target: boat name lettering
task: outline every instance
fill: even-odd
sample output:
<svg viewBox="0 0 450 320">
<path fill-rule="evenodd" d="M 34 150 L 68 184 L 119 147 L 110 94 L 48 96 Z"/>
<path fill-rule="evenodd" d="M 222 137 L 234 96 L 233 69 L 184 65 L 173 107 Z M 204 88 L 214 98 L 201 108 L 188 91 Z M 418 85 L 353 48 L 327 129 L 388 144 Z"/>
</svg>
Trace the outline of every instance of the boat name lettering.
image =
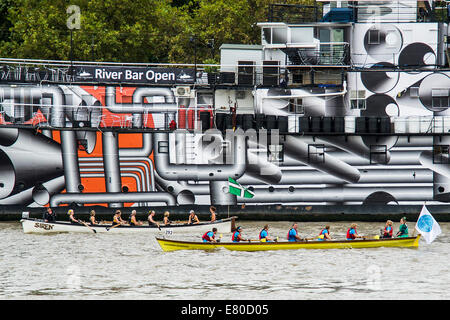
<svg viewBox="0 0 450 320">
<path fill-rule="evenodd" d="M 47 230 L 51 230 L 53 229 L 53 225 L 46 224 L 42 223 L 36 222 L 34 226 L 36 228 L 41 228 Z"/>
</svg>

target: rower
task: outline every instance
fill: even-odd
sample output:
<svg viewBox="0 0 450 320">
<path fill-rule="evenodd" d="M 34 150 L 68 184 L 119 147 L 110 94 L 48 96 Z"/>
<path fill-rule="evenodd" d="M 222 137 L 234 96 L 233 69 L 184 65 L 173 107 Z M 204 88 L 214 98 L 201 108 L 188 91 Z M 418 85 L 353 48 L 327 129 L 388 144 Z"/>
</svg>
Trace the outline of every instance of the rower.
<svg viewBox="0 0 450 320">
<path fill-rule="evenodd" d="M 149 226 L 157 226 L 159 229 L 159 223 L 154 220 L 154 218 L 155 214 L 156 214 L 154 210 L 150 210 L 152 211 L 149 211 L 148 222 Z"/>
<path fill-rule="evenodd" d="M 164 214 L 163 223 L 166 225 L 170 225 L 171 223 L 171 221 L 169 219 L 169 215 L 170 215 L 169 211 L 165 211 Z"/>
<path fill-rule="evenodd" d="M 125 222 L 121 217 L 121 212 L 120 210 L 116 210 L 114 215 L 113 218 L 112 224 L 113 226 L 117 225 L 121 225 L 126 223 Z"/>
<path fill-rule="evenodd" d="M 353 240 L 357 238 L 364 238 L 363 236 L 359 236 L 356 229 L 357 228 L 357 224 L 356 223 L 352 223 L 350 226 L 350 227 L 347 232 L 347 240 Z"/>
<path fill-rule="evenodd" d="M 98 223 L 95 218 L 95 210 L 91 210 L 90 212 L 90 216 L 89 221 L 90 219 L 90 225 L 93 226 L 98 224 Z"/>
<path fill-rule="evenodd" d="M 248 239 L 244 239 L 241 235 L 242 227 L 240 226 L 238 226 L 232 236 L 232 242 L 249 241 L 251 241 Z"/>
<path fill-rule="evenodd" d="M 382 232 L 382 238 L 392 238 L 393 236 L 393 222 L 391 220 L 387 220 L 386 223 L 386 224 Z"/>
<path fill-rule="evenodd" d="M 326 225 L 324 229 L 323 228 L 319 234 L 318 239 L 319 241 L 332 240 L 330 236 L 330 231 L 329 233 L 330 226 L 328 225 Z"/>
<path fill-rule="evenodd" d="M 272 241 L 272 240 L 271 236 L 270 238 L 268 233 L 269 227 L 269 226 L 267 223 L 262 230 L 260 232 L 259 236 L 259 240 L 262 242 L 268 242 Z"/>
<path fill-rule="evenodd" d="M 298 234 L 298 225 L 297 223 L 293 223 L 293 224 L 290 230 L 289 230 L 287 235 L 287 239 L 289 242 L 302 241 L 302 239 Z"/>
<path fill-rule="evenodd" d="M 73 209 L 69 209 L 68 211 L 69 217 L 69 221 L 73 224 L 79 224 L 79 220 L 74 217 L 74 211 Z"/>
<path fill-rule="evenodd" d="M 217 232 L 217 228 L 214 227 L 212 230 L 212 231 L 205 232 L 205 233 L 202 237 L 203 242 L 217 242 L 217 239 L 216 241 L 215 236 Z"/>
<path fill-rule="evenodd" d="M 406 217 L 402 217 L 404 218 L 401 218 L 400 223 L 399 230 L 396 235 L 398 237 L 407 237 L 409 236 L 408 227 L 406 223 Z"/>
<path fill-rule="evenodd" d="M 56 220 L 56 216 L 53 212 L 53 210 L 49 207 L 48 207 L 46 212 L 43 215 L 43 220 L 46 222 L 55 222 Z"/>
<path fill-rule="evenodd" d="M 136 220 L 136 212 L 137 214 L 136 210 L 132 210 L 132 211 L 129 218 L 129 222 L 130 226 L 138 226 L 142 225 L 142 222 Z"/>
<path fill-rule="evenodd" d="M 188 220 L 188 224 L 196 224 L 200 222 L 197 216 L 194 211 L 195 210 L 190 210 L 189 218 Z"/>
<path fill-rule="evenodd" d="M 216 208 L 214 206 L 210 206 L 209 211 L 210 209 L 211 217 L 211 222 L 217 221 L 216 220 Z"/>
</svg>

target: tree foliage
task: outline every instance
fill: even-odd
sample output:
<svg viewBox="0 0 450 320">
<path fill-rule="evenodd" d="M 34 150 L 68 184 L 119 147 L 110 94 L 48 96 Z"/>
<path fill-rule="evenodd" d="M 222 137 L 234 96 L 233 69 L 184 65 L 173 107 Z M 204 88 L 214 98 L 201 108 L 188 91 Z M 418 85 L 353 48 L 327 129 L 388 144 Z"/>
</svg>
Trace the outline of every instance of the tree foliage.
<svg viewBox="0 0 450 320">
<path fill-rule="evenodd" d="M 194 63 L 194 55 L 198 62 L 214 59 L 219 60 L 219 49 L 222 43 L 233 43 L 254 44 L 260 43 L 260 29 L 256 26 L 257 22 L 266 21 L 268 5 L 273 0 L 91 0 L 0 0 L 0 48 L 2 57 L 39 59 L 66 60 L 71 59 L 71 48 L 74 60 L 82 61 L 86 60 L 127 62 Z M 71 31 L 67 26 L 67 20 L 70 15 L 66 12 L 68 5 L 77 5 L 80 9 L 80 29 Z M 286 1 L 296 3 L 312 2 L 308 1 Z"/>
</svg>

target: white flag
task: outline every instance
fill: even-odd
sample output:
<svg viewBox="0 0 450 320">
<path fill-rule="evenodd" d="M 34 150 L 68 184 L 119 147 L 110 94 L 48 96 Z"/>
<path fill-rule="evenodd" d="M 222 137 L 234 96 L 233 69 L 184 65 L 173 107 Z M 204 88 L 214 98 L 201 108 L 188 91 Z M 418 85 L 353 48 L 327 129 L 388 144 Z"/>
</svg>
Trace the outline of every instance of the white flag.
<svg viewBox="0 0 450 320">
<path fill-rule="evenodd" d="M 428 244 L 432 242 L 441 233 L 441 229 L 439 225 L 424 205 L 422 209 L 418 219 L 416 223 L 415 229 L 421 234 Z"/>
</svg>

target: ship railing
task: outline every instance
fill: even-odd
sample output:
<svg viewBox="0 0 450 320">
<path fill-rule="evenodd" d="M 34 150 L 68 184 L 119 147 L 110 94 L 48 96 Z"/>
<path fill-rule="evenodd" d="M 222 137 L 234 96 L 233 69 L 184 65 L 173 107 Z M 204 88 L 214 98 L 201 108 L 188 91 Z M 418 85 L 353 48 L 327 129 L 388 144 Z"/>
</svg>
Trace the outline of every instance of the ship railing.
<svg viewBox="0 0 450 320">
<path fill-rule="evenodd" d="M 303 23 L 318 22 L 322 17 L 322 4 L 309 5 L 289 4 L 285 4 L 277 3 L 275 4 L 270 4 L 268 8 L 267 22 Z"/>
<path fill-rule="evenodd" d="M 346 64 L 346 55 L 337 49 L 335 51 L 331 50 L 321 51 L 319 50 L 311 51 L 310 55 L 302 61 L 289 61 L 288 64 L 280 64 L 280 61 L 263 61 L 263 64 L 257 64 L 252 61 L 243 61 L 244 63 L 236 65 L 232 64 L 227 65 L 223 64 L 220 67 L 220 71 L 207 73 L 207 80 L 209 85 L 221 88 L 230 86 L 259 88 L 270 87 L 316 87 L 324 85 L 343 86 L 342 70 L 351 66 Z M 329 74 L 330 77 L 322 78 L 318 81 L 314 81 L 314 77 L 309 77 L 311 73 Z M 292 55 L 297 54 L 297 48 L 289 51 Z M 308 74 L 308 78 L 299 76 L 299 73 Z"/>
<path fill-rule="evenodd" d="M 208 64 L 182 63 L 129 63 L 109 62 L 87 61 L 46 60 L 32 59 L 0 58 L 0 82 L 9 83 L 51 83 L 55 84 L 60 83 L 74 83 L 105 84 L 98 81 L 90 79 L 84 80 L 76 76 L 77 68 L 90 67 L 104 67 L 143 68 L 159 68 L 192 69 L 192 71 L 199 71 L 198 75 L 192 84 L 198 84 L 207 83 L 206 76 L 202 77 L 201 70 L 205 67 L 212 66 Z M 107 81 L 108 84 L 135 85 L 138 83 L 131 81 Z M 182 81 L 177 84 L 183 84 Z"/>
<path fill-rule="evenodd" d="M 366 69 L 370 71 L 374 71 L 378 70 L 383 71 L 388 71 L 388 69 L 395 70 L 401 69 L 402 70 L 426 70 L 443 68 L 447 69 L 445 62 L 445 59 L 440 58 L 440 54 L 434 55 L 430 55 L 430 57 L 425 57 L 422 61 L 418 61 L 414 64 L 406 64 L 401 62 L 400 55 L 399 53 L 388 53 L 390 52 L 372 54 L 352 52 L 349 63 L 354 69 Z"/>
<path fill-rule="evenodd" d="M 213 108 L 213 106 L 194 107 L 186 108 L 180 107 L 172 112 L 158 113 L 147 112 L 137 115 L 140 121 L 136 122 L 133 114 L 121 114 L 111 113 L 105 106 L 86 106 L 64 105 L 63 121 L 56 121 L 56 123 L 63 123 L 63 127 L 52 126 L 52 118 L 51 109 L 54 105 L 21 104 L 20 113 L 13 116 L 10 109 L 4 107 L 0 108 L 0 127 L 11 127 L 45 129 L 63 129 L 74 128 L 78 130 L 129 130 L 168 131 L 177 129 L 198 130 L 206 130 L 211 128 L 228 129 L 238 126 L 244 125 L 245 129 L 254 128 L 278 129 L 279 125 L 273 125 L 274 120 L 263 114 L 249 114 L 244 116 L 244 120 L 237 117 L 236 123 L 226 121 L 224 117 L 234 117 L 230 109 Z M 301 108 L 293 107 L 286 116 L 278 116 L 280 123 L 287 123 L 283 133 L 330 134 L 336 133 L 354 135 L 433 135 L 450 134 L 450 116 L 439 115 L 407 116 L 357 116 L 353 115 L 337 116 L 311 116 L 305 115 Z"/>
<path fill-rule="evenodd" d="M 407 116 L 403 117 L 397 116 L 357 116 L 353 115 L 339 116 L 309 116 L 302 114 L 293 115 L 287 115 L 289 126 L 289 132 L 293 133 L 297 132 L 309 134 L 332 134 L 337 133 L 349 135 L 404 135 L 408 136 L 415 135 L 446 135 L 450 134 L 450 116 L 437 116 L 433 115 L 423 116 Z"/>
<path fill-rule="evenodd" d="M 448 22 L 450 13 L 447 1 L 432 1 L 430 6 L 430 1 L 414 0 L 392 0 L 390 1 L 356 1 L 348 2 L 346 5 L 342 4 L 341 8 L 349 8 L 353 13 L 351 18 L 353 22 L 391 23 L 412 22 Z M 315 23 L 323 21 L 325 11 L 323 4 L 327 3 L 326 7 L 329 12 L 335 9 L 335 1 L 318 0 L 312 5 L 284 4 L 269 4 L 268 11 L 267 22 L 283 22 L 293 24 Z M 337 22 L 342 22 L 342 15 L 338 14 L 336 16 Z M 333 17 L 330 21 L 335 21 Z"/>
<path fill-rule="evenodd" d="M 350 47 L 348 42 L 322 42 L 321 43 L 309 48 L 301 47 L 297 47 L 294 45 L 288 46 L 281 50 L 289 56 L 291 65 L 297 64 L 302 65 L 332 65 L 339 66 L 348 65 L 349 63 Z"/>
<path fill-rule="evenodd" d="M 214 127 L 213 113 L 213 106 L 205 104 L 197 105 L 187 108 L 183 106 L 176 108 L 171 107 L 170 111 L 164 112 L 165 111 L 152 112 L 150 103 L 147 110 L 137 113 L 133 113 L 132 109 L 127 113 L 114 113 L 109 110 L 107 106 L 96 106 L 64 105 L 60 106 L 52 104 L 14 103 L 2 99 L 0 106 L 0 127 L 7 127 L 36 128 L 46 129 L 71 128 L 82 130 L 138 129 L 159 130 L 172 130 L 179 128 L 194 130 L 204 127 L 207 129 Z M 62 114 L 52 114 L 52 108 L 59 107 L 64 111 Z M 206 112 L 209 116 L 205 119 Z"/>
<path fill-rule="evenodd" d="M 359 1 L 354 4 L 349 4 L 348 7 L 353 9 L 354 15 L 356 18 L 356 22 L 391 23 L 414 22 L 448 22 L 449 20 L 447 2 L 443 1 L 432 1 L 431 6 L 429 1 L 406 0 L 399 0 L 397 1 Z"/>
</svg>

